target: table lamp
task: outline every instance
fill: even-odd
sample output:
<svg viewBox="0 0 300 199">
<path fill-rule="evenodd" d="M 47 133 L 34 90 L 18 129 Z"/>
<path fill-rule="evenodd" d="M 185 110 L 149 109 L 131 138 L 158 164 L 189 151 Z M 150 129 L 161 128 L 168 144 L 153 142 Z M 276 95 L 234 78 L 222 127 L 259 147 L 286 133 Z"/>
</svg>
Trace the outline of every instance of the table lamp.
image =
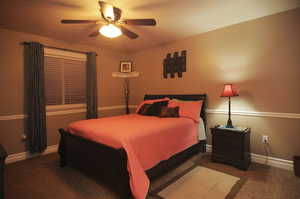
<svg viewBox="0 0 300 199">
<path fill-rule="evenodd" d="M 227 123 L 226 128 L 233 128 L 232 122 L 231 119 L 231 97 L 239 96 L 237 92 L 233 90 L 232 85 L 233 84 L 225 84 L 224 87 L 223 91 L 221 95 L 221 97 L 228 97 L 229 101 L 229 108 L 228 115 L 228 119 Z"/>
</svg>

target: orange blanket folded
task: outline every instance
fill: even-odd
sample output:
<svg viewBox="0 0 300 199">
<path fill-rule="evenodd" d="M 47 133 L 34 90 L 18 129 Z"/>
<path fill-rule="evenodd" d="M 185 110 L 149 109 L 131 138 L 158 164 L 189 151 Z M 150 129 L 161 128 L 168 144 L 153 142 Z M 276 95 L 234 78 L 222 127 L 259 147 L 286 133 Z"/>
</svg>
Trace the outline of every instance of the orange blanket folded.
<svg viewBox="0 0 300 199">
<path fill-rule="evenodd" d="M 118 116 L 98 119 L 84 120 L 73 123 L 69 125 L 68 129 L 70 133 L 116 148 L 124 148 L 127 154 L 128 162 L 127 168 L 130 176 L 130 185 L 133 196 L 137 199 L 145 199 L 149 188 L 149 180 L 145 172 L 160 162 L 169 158 L 173 155 L 180 152 L 197 143 L 198 123 L 195 123 L 192 119 L 184 118 L 162 118 L 147 116 L 143 116 L 136 114 Z"/>
</svg>

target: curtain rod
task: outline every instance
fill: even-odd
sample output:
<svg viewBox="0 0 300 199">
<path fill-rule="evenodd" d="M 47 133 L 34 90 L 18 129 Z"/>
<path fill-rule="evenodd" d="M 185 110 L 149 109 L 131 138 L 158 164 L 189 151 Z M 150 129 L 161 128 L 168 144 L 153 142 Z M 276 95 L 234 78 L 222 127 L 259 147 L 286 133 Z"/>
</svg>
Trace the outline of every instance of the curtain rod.
<svg viewBox="0 0 300 199">
<path fill-rule="evenodd" d="M 43 45 L 45 46 L 43 47 L 54 49 L 60 50 L 73 52 L 78 53 L 86 54 L 90 52 L 79 51 L 70 49 L 56 47 Z M 26 45 L 27 45 L 31 42 L 21 42 L 21 44 Z M 98 54 L 95 55 L 98 56 Z"/>
</svg>

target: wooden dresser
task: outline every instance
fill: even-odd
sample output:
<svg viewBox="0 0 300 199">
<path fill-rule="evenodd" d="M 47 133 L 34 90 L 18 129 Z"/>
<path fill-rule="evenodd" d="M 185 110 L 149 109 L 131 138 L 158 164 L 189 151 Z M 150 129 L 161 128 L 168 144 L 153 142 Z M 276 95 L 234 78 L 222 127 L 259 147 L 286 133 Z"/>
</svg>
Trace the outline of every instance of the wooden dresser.
<svg viewBox="0 0 300 199">
<path fill-rule="evenodd" d="M 5 164 L 5 160 L 7 156 L 7 154 L 5 150 L 0 143 L 0 199 L 4 199 L 4 172 Z"/>
<path fill-rule="evenodd" d="M 231 129 L 218 126 L 211 128 L 212 138 L 212 150 L 211 161 L 229 164 L 243 170 L 247 170 L 251 162 L 250 149 L 250 132 L 251 132 L 250 128 L 235 128 Z"/>
</svg>

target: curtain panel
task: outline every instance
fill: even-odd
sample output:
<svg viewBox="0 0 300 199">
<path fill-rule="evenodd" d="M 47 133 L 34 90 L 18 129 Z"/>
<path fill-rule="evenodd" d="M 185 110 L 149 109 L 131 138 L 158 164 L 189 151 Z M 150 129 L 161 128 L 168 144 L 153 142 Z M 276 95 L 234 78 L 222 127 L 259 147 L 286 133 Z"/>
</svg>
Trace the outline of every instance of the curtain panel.
<svg viewBox="0 0 300 199">
<path fill-rule="evenodd" d="M 88 53 L 87 54 L 87 70 L 86 74 L 87 74 L 86 82 L 86 86 L 87 86 L 86 90 L 87 96 L 86 94 L 87 106 L 87 111 L 86 118 L 88 119 L 92 119 L 97 118 L 98 113 L 97 106 L 97 82 L 96 63 L 96 53 L 92 52 Z"/>
<path fill-rule="evenodd" d="M 24 49 L 25 57 L 25 73 L 26 77 L 25 88 L 27 111 L 26 111 L 28 116 L 26 121 L 29 153 L 38 153 L 42 152 L 46 149 L 47 145 L 46 119 L 45 93 L 44 70 L 44 48 L 42 44 L 35 42 L 31 42 L 26 44 Z"/>
</svg>

